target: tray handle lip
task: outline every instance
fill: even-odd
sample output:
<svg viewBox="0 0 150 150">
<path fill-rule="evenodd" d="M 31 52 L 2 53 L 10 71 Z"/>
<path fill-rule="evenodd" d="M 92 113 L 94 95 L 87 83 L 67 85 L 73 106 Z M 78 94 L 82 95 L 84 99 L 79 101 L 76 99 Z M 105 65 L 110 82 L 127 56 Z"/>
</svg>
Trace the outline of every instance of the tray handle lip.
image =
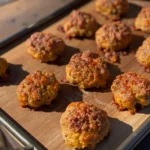
<svg viewBox="0 0 150 150">
<path fill-rule="evenodd" d="M 28 146 L 33 147 L 34 150 L 46 150 L 46 148 L 38 141 L 33 137 L 23 128 L 15 121 L 3 110 L 0 107 L 0 124 L 4 126 L 7 130 L 19 140 L 24 146 Z M 128 137 L 116 150 L 133 150 L 141 141 L 144 137 L 150 133 L 150 117 L 148 117 L 141 126 Z"/>
<path fill-rule="evenodd" d="M 135 130 L 123 143 L 115 150 L 132 150 L 146 137 L 150 132 L 150 115 L 141 125 L 137 130 Z"/>
<path fill-rule="evenodd" d="M 0 40 L 0 48 L 1 48 L 8 45 L 8 44 L 13 42 L 14 41 L 18 39 L 24 35 L 30 32 L 32 32 L 32 30 L 34 30 L 42 25 L 43 25 L 49 21 L 53 21 L 53 19 L 56 19 L 60 17 L 61 15 L 62 17 L 64 13 L 65 14 L 70 11 L 76 8 L 76 7 L 80 7 L 80 6 L 85 4 L 89 2 L 91 0 L 71 0 L 71 2 L 65 6 L 62 6 L 61 8 L 46 16 L 32 24 L 28 25 L 29 26 L 22 29 L 16 33 L 3 40 Z"/>
<path fill-rule="evenodd" d="M 25 149 L 30 149 L 28 148 L 35 150 L 47 150 L 47 148 L 46 148 L 37 140 L 29 133 L 21 126 L 14 120 L 3 110 L 0 107 L 0 126 L 2 126 L 8 130 L 15 138 L 19 140 L 20 143 L 21 141 L 21 144 L 25 146 Z"/>
</svg>

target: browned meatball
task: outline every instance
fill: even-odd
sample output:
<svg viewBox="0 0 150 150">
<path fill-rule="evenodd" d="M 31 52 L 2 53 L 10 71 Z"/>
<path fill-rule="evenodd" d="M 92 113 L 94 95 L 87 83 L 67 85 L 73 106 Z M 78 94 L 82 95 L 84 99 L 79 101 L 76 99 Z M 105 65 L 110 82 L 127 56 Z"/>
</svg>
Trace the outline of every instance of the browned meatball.
<svg viewBox="0 0 150 150">
<path fill-rule="evenodd" d="M 104 25 L 96 32 L 96 40 L 97 46 L 99 49 L 103 49 L 111 51 L 116 51 L 124 49 L 131 43 L 132 39 L 132 33 L 130 27 L 124 23 L 119 21 L 115 22 L 111 22 Z"/>
<path fill-rule="evenodd" d="M 61 53 L 63 52 L 65 45 L 64 41 L 60 38 L 56 36 L 51 34 L 52 33 L 42 33 L 39 32 L 32 34 L 30 38 L 27 41 L 28 53 L 32 55 L 32 57 L 37 58 L 35 59 L 39 59 L 44 62 L 47 62 L 56 60 Z"/>
<path fill-rule="evenodd" d="M 66 79 L 69 83 L 77 85 L 79 88 L 83 89 L 95 87 L 97 88 L 102 87 L 106 87 L 110 78 L 110 75 L 106 64 L 100 56 L 96 53 L 88 51 L 84 52 L 73 55 L 69 63 L 66 67 Z"/>
<path fill-rule="evenodd" d="M 140 104 L 142 107 L 147 106 L 150 104 L 150 81 L 146 79 L 140 75 L 137 74 L 132 72 L 127 72 L 129 73 L 125 73 L 116 77 L 116 79 L 114 80 L 112 85 L 111 88 L 114 98 L 115 103 L 118 105 L 120 110 L 127 109 L 129 109 L 130 113 L 133 114 L 136 112 L 136 104 Z"/>
<path fill-rule="evenodd" d="M 137 51 L 136 56 L 138 62 L 145 67 L 146 71 L 148 71 L 149 73 L 150 69 L 150 37 L 149 37 L 143 42 L 142 47 L 141 45 Z"/>
<path fill-rule="evenodd" d="M 65 32 L 68 37 L 90 37 L 94 34 L 97 29 L 98 25 L 94 17 L 87 13 L 75 10 L 73 11 L 72 11 L 67 22 L 65 23 L 63 27 Z"/>
<path fill-rule="evenodd" d="M 135 25 L 136 29 L 139 29 L 145 32 L 146 32 L 150 33 L 150 7 L 146 7 L 142 9 L 138 15 L 135 21 Z"/>
<path fill-rule="evenodd" d="M 96 0 L 96 10 L 105 16 L 111 19 L 112 20 L 116 20 L 120 19 L 122 15 L 123 15 L 127 12 L 128 8 L 128 1 L 126 0 Z"/>
<path fill-rule="evenodd" d="M 110 126 L 109 120 L 106 112 L 105 111 L 98 108 L 93 105 L 87 103 L 81 102 L 71 102 L 73 103 L 69 104 L 65 111 L 62 115 L 60 122 L 62 130 L 63 137 L 67 146 L 75 148 L 84 148 L 86 147 L 94 149 L 97 143 L 98 143 L 105 138 L 104 137 L 108 134 Z"/>
<path fill-rule="evenodd" d="M 6 59 L 0 57 L 0 80 L 3 80 L 8 79 L 8 74 L 7 76 L 6 72 L 8 68 L 8 64 L 6 60 Z"/>
<path fill-rule="evenodd" d="M 54 74 L 49 72 L 35 71 L 35 72 L 29 75 L 18 85 L 17 92 L 18 97 L 20 104 L 22 107 L 26 107 L 27 106 L 35 109 L 43 105 L 50 105 L 52 100 L 55 99 L 58 93 L 60 86 L 59 82 L 56 79 Z"/>
</svg>

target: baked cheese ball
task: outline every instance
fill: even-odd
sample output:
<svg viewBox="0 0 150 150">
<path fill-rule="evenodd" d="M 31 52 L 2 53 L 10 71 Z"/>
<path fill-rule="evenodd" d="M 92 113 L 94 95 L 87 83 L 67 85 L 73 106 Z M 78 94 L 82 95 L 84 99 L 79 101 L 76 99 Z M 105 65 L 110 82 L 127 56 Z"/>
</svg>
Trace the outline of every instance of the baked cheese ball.
<svg viewBox="0 0 150 150">
<path fill-rule="evenodd" d="M 106 137 L 109 132 L 110 128 L 110 125 L 109 120 L 107 114 L 104 110 L 98 108 L 93 105 L 87 103 L 81 102 L 71 102 L 73 103 L 69 104 L 65 111 L 62 115 L 60 121 L 61 126 L 62 130 L 62 134 L 64 139 L 67 146 L 80 149 L 87 148 L 89 148 L 94 149 L 97 143 L 98 143 Z"/>
<path fill-rule="evenodd" d="M 77 10 L 73 10 L 70 15 L 68 21 L 64 24 L 63 29 L 64 27 L 64 31 L 68 37 L 90 37 L 95 34 L 96 29 L 97 31 L 98 24 L 95 19 L 94 17 L 89 14 L 85 12 L 82 12 Z"/>
<path fill-rule="evenodd" d="M 114 101 L 118 106 L 120 110 L 128 109 L 132 115 L 133 114 L 136 112 L 136 104 L 140 104 L 142 107 L 147 106 L 150 104 L 150 82 L 149 80 L 144 78 L 144 77 L 133 72 L 128 72 L 126 73 L 125 73 L 116 77 L 116 78 L 113 82 L 112 87 L 111 85 L 111 90 L 113 94 L 114 98 Z"/>
<path fill-rule="evenodd" d="M 140 30 L 146 32 L 150 33 L 150 7 L 146 7 L 142 9 L 138 15 L 135 21 L 135 28 Z"/>
<path fill-rule="evenodd" d="M 8 74 L 7 76 L 6 72 L 8 68 L 8 64 L 5 58 L 0 57 L 0 80 L 4 80 L 2 79 L 7 78 Z"/>
<path fill-rule="evenodd" d="M 122 50 L 128 47 L 129 43 L 130 44 L 132 40 L 132 33 L 130 27 L 124 23 L 119 21 L 115 22 L 113 22 L 107 23 L 100 28 L 98 30 L 96 33 L 96 43 L 98 48 L 100 49 L 104 49 L 110 51 L 115 51 Z"/>
<path fill-rule="evenodd" d="M 57 95 L 60 88 L 60 84 L 59 83 L 56 79 L 54 74 L 49 72 L 35 71 L 35 72 L 27 76 L 18 86 L 17 91 L 17 95 L 21 106 L 24 107 L 29 107 L 35 109 L 39 108 L 41 106 L 46 105 L 50 105 L 53 99 L 55 99 Z"/>
<path fill-rule="evenodd" d="M 125 15 L 128 9 L 128 1 L 126 0 L 96 0 L 96 8 L 97 12 L 99 12 L 108 18 L 112 20 L 119 20 L 121 17 L 122 15 L 123 17 L 124 13 Z"/>
<path fill-rule="evenodd" d="M 50 33 L 46 33 L 39 32 L 32 34 L 30 38 L 27 41 L 27 45 L 28 53 L 34 58 L 39 59 L 43 62 L 48 62 L 56 60 L 61 53 L 63 52 L 65 45 L 64 41 L 60 38 Z"/>
<path fill-rule="evenodd" d="M 110 74 L 107 68 L 107 64 L 104 62 L 102 57 L 101 57 L 96 53 L 88 51 L 86 51 L 82 53 L 78 53 L 74 55 L 73 55 L 69 63 L 66 67 L 66 80 L 70 83 L 78 86 L 79 88 L 84 89 L 95 87 L 96 88 L 103 87 L 101 88 L 107 87 L 109 79 L 110 79 Z"/>
<path fill-rule="evenodd" d="M 136 53 L 136 58 L 139 63 L 143 66 L 144 66 L 146 71 L 150 70 L 150 37 L 149 37 L 143 42 L 142 46 L 140 46 Z"/>
</svg>

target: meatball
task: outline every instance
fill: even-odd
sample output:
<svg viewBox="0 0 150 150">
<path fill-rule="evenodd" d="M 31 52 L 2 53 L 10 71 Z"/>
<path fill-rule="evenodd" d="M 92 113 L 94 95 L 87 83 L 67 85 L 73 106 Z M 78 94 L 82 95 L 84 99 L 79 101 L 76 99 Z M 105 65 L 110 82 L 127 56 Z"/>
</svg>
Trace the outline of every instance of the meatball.
<svg viewBox="0 0 150 150">
<path fill-rule="evenodd" d="M 110 78 L 110 75 L 105 62 L 104 62 L 102 57 L 101 57 L 96 53 L 88 51 L 84 52 L 73 55 L 69 63 L 66 67 L 66 79 L 69 83 L 77 85 L 79 88 L 83 89 L 95 87 L 97 88 L 102 87 L 106 87 Z"/>
<path fill-rule="evenodd" d="M 105 16 L 112 20 L 119 20 L 123 14 L 124 15 L 127 12 L 128 8 L 128 1 L 126 0 L 96 0 L 96 8 L 97 12 L 99 12 Z"/>
<path fill-rule="evenodd" d="M 60 84 L 59 83 L 56 79 L 54 74 L 49 72 L 35 71 L 35 72 L 27 76 L 19 85 L 17 89 L 17 95 L 21 106 L 24 107 L 28 106 L 29 107 L 35 109 L 43 105 L 50 105 L 52 100 L 56 98 L 57 95 L 60 88 Z"/>
<path fill-rule="evenodd" d="M 143 31 L 146 32 L 150 33 L 150 7 L 145 7 L 147 8 L 143 8 L 138 15 L 135 21 L 135 28 Z"/>
<path fill-rule="evenodd" d="M 62 115 L 60 121 L 61 126 L 62 130 L 62 134 L 64 139 L 67 146 L 75 148 L 82 148 L 82 149 L 86 147 L 94 149 L 97 143 L 104 139 L 104 137 L 108 134 L 110 129 L 110 125 L 108 117 L 106 112 L 105 111 L 98 108 L 93 105 L 87 103 L 81 102 L 71 102 L 73 103 L 69 104 L 65 111 Z"/>
<path fill-rule="evenodd" d="M 145 67 L 146 71 L 149 71 L 150 69 L 150 37 L 148 38 L 143 42 L 142 46 L 140 46 L 136 53 L 136 57 L 138 62 Z"/>
<path fill-rule="evenodd" d="M 64 29 L 64 31 L 68 37 L 90 37 L 94 34 L 97 29 L 98 25 L 94 17 L 87 13 L 78 11 L 77 10 L 73 10 L 75 11 L 72 11 L 69 17 L 69 20 L 65 23 L 63 27 Z"/>
<path fill-rule="evenodd" d="M 8 64 L 6 60 L 6 59 L 0 57 L 0 80 L 3 80 L 7 78 L 8 76 L 6 73 L 6 72 L 8 68 Z"/>
<path fill-rule="evenodd" d="M 132 33 L 130 27 L 124 23 L 119 21 L 115 22 L 111 22 L 104 25 L 96 32 L 96 40 L 97 46 L 99 49 L 103 49 L 111 51 L 116 51 L 124 49 L 131 43 L 132 39 Z"/>
<path fill-rule="evenodd" d="M 137 74 L 132 72 L 128 72 L 118 76 L 116 78 L 113 82 L 112 87 L 111 85 L 111 90 L 112 92 L 114 97 L 114 101 L 118 106 L 120 110 L 128 109 L 132 115 L 133 114 L 136 112 L 136 105 L 139 104 L 143 107 L 146 106 L 148 106 L 150 103 L 150 81 L 146 79 L 140 75 Z"/>
<path fill-rule="evenodd" d="M 28 53 L 32 55 L 33 58 L 39 59 L 43 62 L 47 62 L 56 60 L 61 53 L 63 52 L 65 45 L 64 41 L 60 38 L 56 36 L 51 34 L 52 33 L 42 33 L 38 32 L 33 34 L 32 34 L 30 38 L 27 41 L 27 43 Z"/>
</svg>

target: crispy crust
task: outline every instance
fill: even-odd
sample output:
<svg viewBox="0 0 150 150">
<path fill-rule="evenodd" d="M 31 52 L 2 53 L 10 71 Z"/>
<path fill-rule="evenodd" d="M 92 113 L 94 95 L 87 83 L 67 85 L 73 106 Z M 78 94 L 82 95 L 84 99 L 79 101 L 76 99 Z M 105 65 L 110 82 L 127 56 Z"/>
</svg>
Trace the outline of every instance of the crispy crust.
<svg viewBox="0 0 150 150">
<path fill-rule="evenodd" d="M 88 51 L 84 52 L 73 55 L 69 63 L 66 67 L 66 79 L 69 83 L 77 85 L 79 88 L 83 89 L 95 87 L 97 88 L 102 87 L 106 87 L 107 85 L 108 80 L 110 79 L 110 75 L 106 64 L 100 56 L 96 53 Z"/>
<path fill-rule="evenodd" d="M 145 32 L 146 32 L 150 33 L 150 7 L 145 7 L 147 8 L 143 8 L 138 15 L 135 21 L 135 25 L 136 29 L 139 29 Z"/>
<path fill-rule="evenodd" d="M 116 22 L 114 22 L 108 23 L 102 26 L 96 33 L 96 42 L 99 49 L 104 49 L 112 51 L 116 51 L 124 49 L 131 43 L 132 39 L 132 33 L 130 27 L 125 24 L 125 23 L 118 21 Z"/>
<path fill-rule="evenodd" d="M 69 20 L 65 23 L 63 27 L 65 32 L 68 37 L 81 37 L 85 36 L 86 37 L 90 37 L 94 34 L 97 29 L 98 25 L 94 17 L 87 13 L 78 11 L 77 10 L 73 10 L 75 11 L 72 11 L 69 17 Z"/>
<path fill-rule="evenodd" d="M 0 56 L 0 78 L 2 78 L 2 79 L 6 77 L 7 76 L 6 71 L 8 68 L 8 64 L 5 58 L 1 58 Z"/>
<path fill-rule="evenodd" d="M 65 45 L 64 41 L 60 38 L 55 36 L 50 33 L 42 33 L 39 32 L 32 34 L 30 38 L 27 41 L 27 43 L 28 53 L 32 55 L 34 58 L 42 60 L 43 62 L 47 62 L 56 60 L 59 55 L 63 52 Z"/>
<path fill-rule="evenodd" d="M 49 72 L 35 71 L 34 73 L 27 76 L 18 86 L 17 91 L 17 95 L 21 106 L 24 107 L 29 106 L 27 107 L 35 108 L 35 109 L 43 105 L 50 105 L 51 101 L 56 98 L 57 95 L 59 90 L 60 86 L 59 82 L 57 81 L 54 74 Z"/>
<path fill-rule="evenodd" d="M 93 148 L 93 150 L 97 143 L 104 139 L 104 137 L 108 134 L 110 126 L 110 125 L 107 114 L 105 111 L 98 108 L 93 105 L 87 103 L 79 102 L 71 102 L 73 103 L 69 104 L 65 111 L 62 115 L 60 122 L 62 130 L 63 137 L 67 146 L 77 148 L 86 148 L 84 147 Z"/>
<path fill-rule="evenodd" d="M 150 81 L 146 79 L 140 75 L 137 74 L 132 72 L 127 72 L 129 73 L 125 73 L 116 77 L 116 79 L 114 80 L 112 85 L 111 88 L 114 98 L 115 103 L 118 105 L 120 110 L 122 110 L 126 108 L 133 114 L 136 112 L 136 108 L 135 105 L 137 104 L 141 104 L 142 107 L 147 106 L 150 104 Z"/>
<path fill-rule="evenodd" d="M 140 46 L 136 53 L 136 57 L 138 62 L 146 68 L 150 68 L 150 37 L 149 37 L 143 42 L 142 46 Z"/>
<path fill-rule="evenodd" d="M 96 0 L 96 8 L 97 12 L 99 12 L 105 16 L 112 20 L 119 20 L 123 14 L 124 15 L 127 12 L 128 8 L 128 4 L 127 0 L 108 0 L 110 1 L 106 0 Z"/>
</svg>

